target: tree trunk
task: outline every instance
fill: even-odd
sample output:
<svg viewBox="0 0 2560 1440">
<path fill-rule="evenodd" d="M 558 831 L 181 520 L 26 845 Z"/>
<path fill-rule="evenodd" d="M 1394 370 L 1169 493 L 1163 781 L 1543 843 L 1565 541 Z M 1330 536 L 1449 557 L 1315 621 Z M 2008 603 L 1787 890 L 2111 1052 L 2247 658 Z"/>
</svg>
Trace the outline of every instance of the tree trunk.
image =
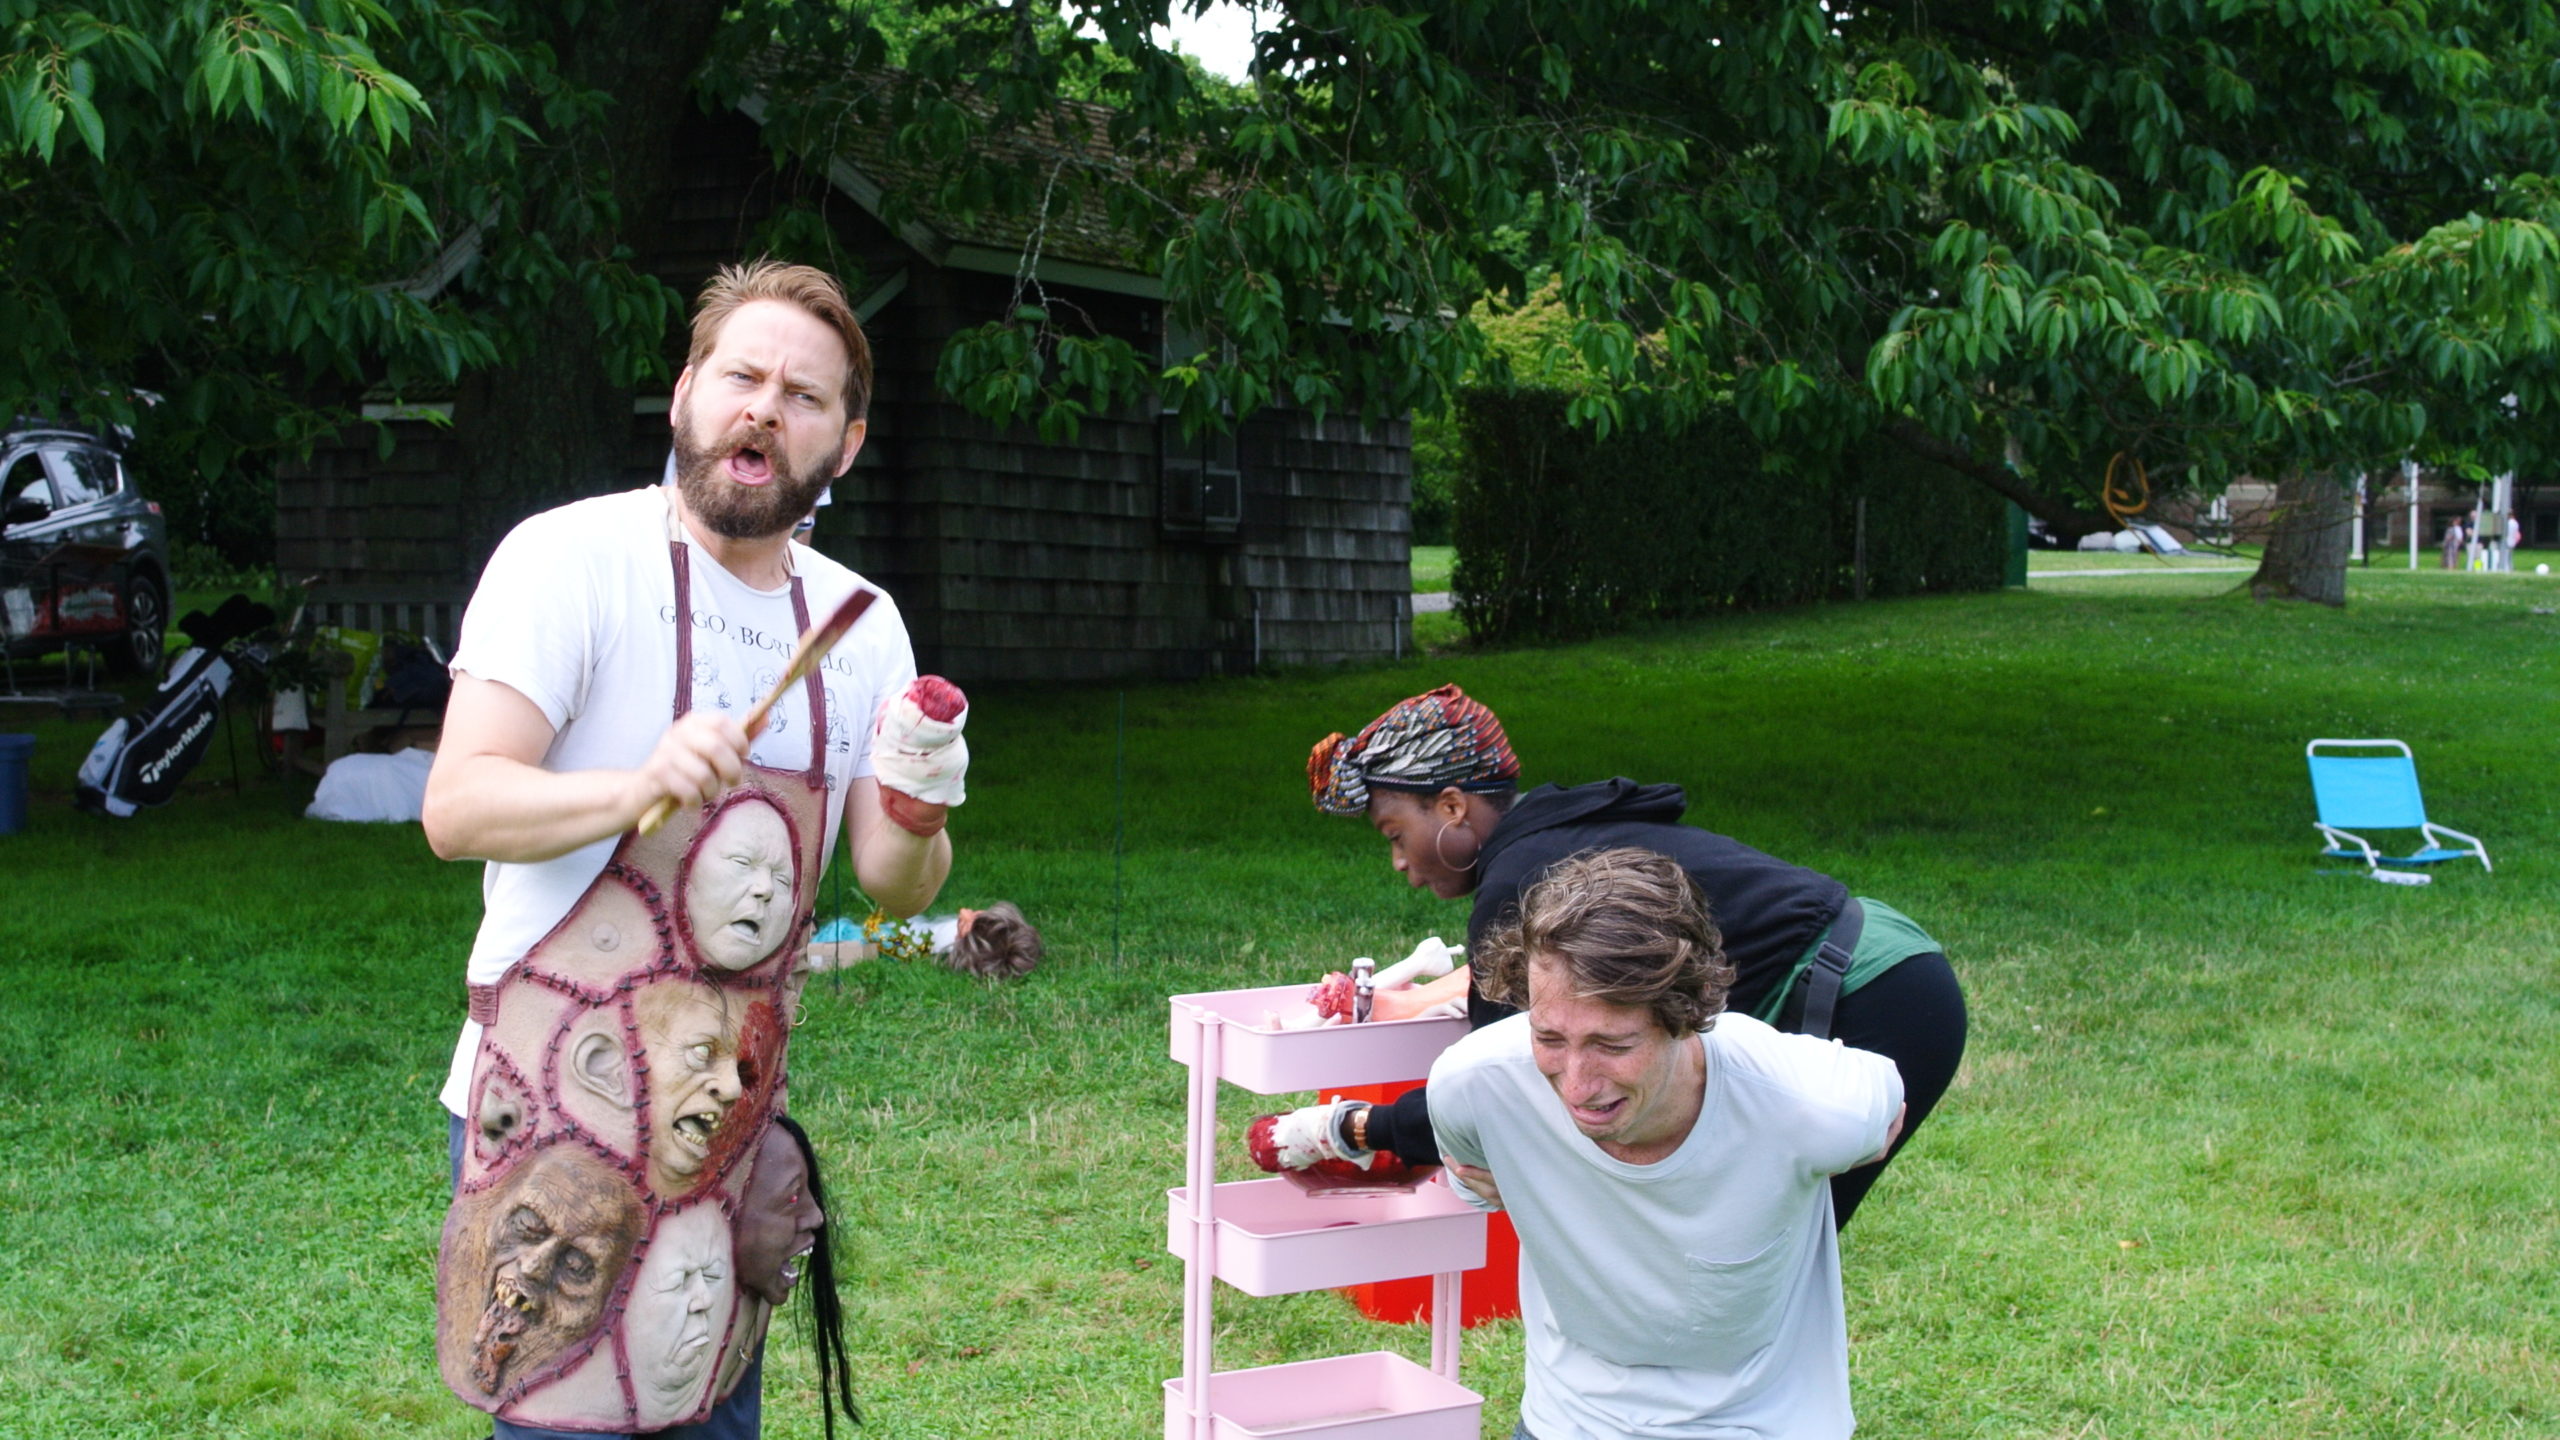
<svg viewBox="0 0 2560 1440">
<path fill-rule="evenodd" d="M 550 200 L 529 202 L 525 218 L 553 235 L 573 262 L 580 255 L 602 260 L 627 245 L 643 271 L 676 177 L 673 144 L 678 125 L 697 107 L 689 87 L 721 20 L 721 0 L 625 0 L 579 8 L 577 24 L 555 19 L 550 40 L 566 81 L 612 97 L 602 126 L 543 138 L 568 167 Z M 508 360 L 466 376 L 455 398 L 455 440 L 466 487 L 467 541 L 474 573 L 504 533 L 529 513 L 619 485 L 630 452 L 634 392 L 613 382 L 602 354 L 597 322 L 574 283 L 553 287 L 534 313 L 509 317 L 521 343 Z M 598 183 L 600 171 L 620 222 L 616 233 L 579 233 L 575 210 L 592 202 L 578 190 Z M 579 166 L 574 157 L 601 144 L 609 151 L 600 166 Z"/>
<path fill-rule="evenodd" d="M 2345 603 L 2346 573 L 2354 511 L 2349 486 L 2334 477 L 2294 471 L 2280 479 L 2271 518 L 2273 523 L 2258 571 L 2248 580 L 2248 592 L 2256 599 L 2301 599 L 2338 607 Z"/>
</svg>

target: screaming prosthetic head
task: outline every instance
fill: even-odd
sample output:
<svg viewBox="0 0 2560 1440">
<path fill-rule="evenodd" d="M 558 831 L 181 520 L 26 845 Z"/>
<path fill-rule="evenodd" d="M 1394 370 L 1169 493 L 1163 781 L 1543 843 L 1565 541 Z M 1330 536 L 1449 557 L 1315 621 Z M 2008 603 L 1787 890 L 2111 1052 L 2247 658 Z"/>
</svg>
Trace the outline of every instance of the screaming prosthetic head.
<svg viewBox="0 0 2560 1440">
<path fill-rule="evenodd" d="M 562 1143 L 524 1159 L 507 1179 L 454 1211 L 447 1245 L 460 1248 L 459 1281 L 476 1289 L 471 1306 L 452 1306 L 457 1328 L 447 1330 L 448 1376 L 458 1367 L 481 1394 L 496 1397 L 538 1371 L 596 1329 L 643 1227 L 642 1202 L 625 1176 L 582 1146 Z M 469 1335 L 457 1333 L 459 1324 L 471 1325 Z"/>
<path fill-rule="evenodd" d="M 689 865 L 685 885 L 686 916 L 696 950 L 706 963 L 733 972 L 751 967 L 771 955 L 788 936 L 795 911 L 795 864 L 789 830 L 780 812 L 769 804 L 752 801 L 729 806 L 702 837 Z"/>
<path fill-rule="evenodd" d="M 718 1133 L 743 1095 L 738 1029 L 732 1018 L 732 1000 L 710 985 L 677 979 L 653 981 L 637 990 L 634 1006 L 647 1066 L 649 1134 L 648 1167 L 650 1189 L 662 1199 L 686 1193 L 706 1178 Z"/>
<path fill-rule="evenodd" d="M 798 1139 L 781 1123 L 769 1126 L 755 1158 L 751 1181 L 737 1222 L 736 1257 L 739 1284 L 773 1306 L 782 1306 L 799 1280 L 826 1218 L 811 1191 L 808 1166 Z"/>
</svg>

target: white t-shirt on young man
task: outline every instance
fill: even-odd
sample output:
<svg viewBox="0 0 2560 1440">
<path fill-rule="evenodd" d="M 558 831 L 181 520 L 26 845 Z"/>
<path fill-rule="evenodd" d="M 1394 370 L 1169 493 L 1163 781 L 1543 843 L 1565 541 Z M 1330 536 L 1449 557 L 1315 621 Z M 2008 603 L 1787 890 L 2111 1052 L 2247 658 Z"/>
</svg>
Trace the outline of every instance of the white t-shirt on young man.
<svg viewBox="0 0 2560 1440">
<path fill-rule="evenodd" d="M 557 732 L 542 765 L 553 772 L 637 768 L 672 722 L 676 675 L 675 597 L 667 493 L 654 487 L 583 500 L 531 517 L 515 528 L 492 555 L 466 613 L 451 671 L 507 685 L 538 706 Z M 742 715 L 779 679 L 800 634 L 787 587 L 755 590 L 725 570 L 688 536 L 692 646 L 691 707 Z M 823 663 L 829 834 L 837 833 L 850 780 L 874 774 L 869 752 L 873 720 L 882 704 L 916 677 L 912 648 L 896 605 L 883 593 Z M 484 917 L 468 961 L 468 983 L 493 984 L 561 919 L 600 874 L 621 837 L 614 835 L 539 864 L 488 863 L 484 878 Z M 808 767 L 811 717 L 802 688 L 777 704 L 749 752 L 756 763 L 797 772 Z M 789 550 L 813 623 L 869 582 L 813 549 L 795 545 Z M 440 1100 L 461 1115 L 481 1027 L 466 1020 Z"/>
<path fill-rule="evenodd" d="M 1491 1170 L 1519 1235 L 1528 1370 L 1521 1419 L 1539 1440 L 1837 1440 L 1852 1433 L 1845 1316 L 1827 1178 L 1879 1154 L 1903 1102 L 1902 1080 L 1890 1059 L 1725 1013 L 1704 1036 L 1706 1091 L 1697 1125 L 1675 1153 L 1650 1165 L 1624 1163 L 1581 1134 L 1535 1060 L 1526 1013 L 1477 1030 L 1438 1057 L 1427 1090 L 1438 1147 L 1451 1158 Z"/>
</svg>

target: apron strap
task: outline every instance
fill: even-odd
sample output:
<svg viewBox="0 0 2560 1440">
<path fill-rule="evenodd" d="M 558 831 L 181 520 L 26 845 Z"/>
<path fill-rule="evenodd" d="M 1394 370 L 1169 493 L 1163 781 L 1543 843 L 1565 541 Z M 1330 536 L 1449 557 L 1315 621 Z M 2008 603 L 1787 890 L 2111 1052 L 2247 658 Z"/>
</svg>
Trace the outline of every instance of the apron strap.
<svg viewBox="0 0 2560 1440">
<path fill-rule="evenodd" d="M 680 537 L 669 541 L 675 593 L 676 669 L 673 699 L 673 717 L 679 720 L 690 711 L 692 656 L 689 558 L 687 548 Z"/>
<path fill-rule="evenodd" d="M 812 666 L 805 680 L 806 697 L 809 708 L 809 730 L 811 742 L 811 756 L 807 779 L 809 783 L 823 791 L 825 786 L 826 699 L 823 684 L 823 660 Z M 806 634 L 812 625 L 801 580 L 795 569 L 790 577 L 790 594 L 797 634 Z"/>
</svg>

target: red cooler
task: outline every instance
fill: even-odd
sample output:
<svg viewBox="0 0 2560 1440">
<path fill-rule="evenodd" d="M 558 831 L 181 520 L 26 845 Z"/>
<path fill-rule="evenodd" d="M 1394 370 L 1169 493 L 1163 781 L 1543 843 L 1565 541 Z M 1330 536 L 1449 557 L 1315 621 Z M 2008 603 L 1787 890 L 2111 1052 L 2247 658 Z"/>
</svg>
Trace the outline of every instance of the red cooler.
<svg viewBox="0 0 2560 1440">
<path fill-rule="evenodd" d="M 1462 1275 L 1461 1324 L 1470 1328 L 1486 1321 L 1517 1317 L 1520 1312 L 1518 1292 L 1518 1241 L 1508 1215 L 1499 1212 L 1487 1216 L 1486 1265 Z M 1389 1323 L 1408 1323 L 1428 1318 L 1432 1284 L 1431 1276 L 1355 1284 L 1341 1290 L 1366 1317 Z M 1321 1101 L 1347 1098 L 1376 1105 L 1385 1104 L 1420 1086 L 1420 1081 L 1323 1090 Z"/>
</svg>

